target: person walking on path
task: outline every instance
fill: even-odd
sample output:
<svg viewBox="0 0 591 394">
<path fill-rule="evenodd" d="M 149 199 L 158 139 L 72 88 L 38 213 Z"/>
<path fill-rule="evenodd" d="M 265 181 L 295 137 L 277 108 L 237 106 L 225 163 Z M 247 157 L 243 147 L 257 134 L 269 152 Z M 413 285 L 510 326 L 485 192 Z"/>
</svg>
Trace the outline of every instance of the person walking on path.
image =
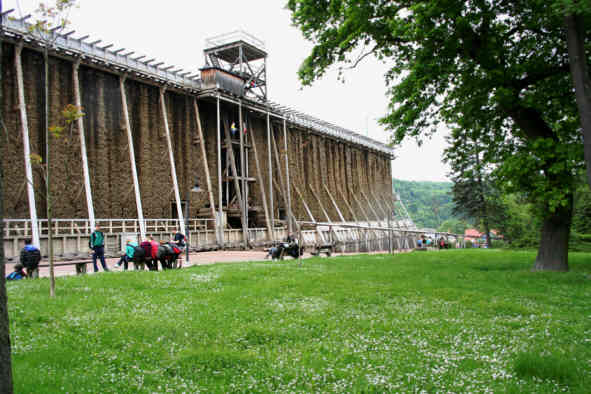
<svg viewBox="0 0 591 394">
<path fill-rule="evenodd" d="M 39 270 L 38 266 L 41 259 L 41 252 L 37 247 L 33 245 L 31 239 L 26 239 L 24 247 L 21 251 L 20 256 L 20 263 L 26 270 L 28 278 L 39 278 Z"/>
<path fill-rule="evenodd" d="M 104 271 L 107 272 L 109 271 L 106 264 L 104 253 L 104 234 L 100 231 L 100 227 L 96 224 L 95 231 L 90 235 L 89 245 L 90 249 L 94 251 L 92 256 L 93 260 L 94 272 L 98 272 L 97 258 L 99 258 Z"/>
</svg>

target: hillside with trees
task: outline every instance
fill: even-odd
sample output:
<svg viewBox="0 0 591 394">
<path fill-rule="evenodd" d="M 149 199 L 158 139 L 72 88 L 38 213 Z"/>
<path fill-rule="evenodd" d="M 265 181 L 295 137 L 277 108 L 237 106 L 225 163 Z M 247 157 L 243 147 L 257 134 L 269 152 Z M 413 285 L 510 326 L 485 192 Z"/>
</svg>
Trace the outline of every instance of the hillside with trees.
<svg viewBox="0 0 591 394">
<path fill-rule="evenodd" d="M 395 192 L 399 193 L 401 199 L 406 206 L 411 217 L 418 227 L 423 228 L 433 228 L 438 229 L 444 223 L 457 218 L 452 214 L 453 206 L 451 191 L 453 183 L 449 182 L 411 181 L 393 179 L 393 185 Z"/>
</svg>

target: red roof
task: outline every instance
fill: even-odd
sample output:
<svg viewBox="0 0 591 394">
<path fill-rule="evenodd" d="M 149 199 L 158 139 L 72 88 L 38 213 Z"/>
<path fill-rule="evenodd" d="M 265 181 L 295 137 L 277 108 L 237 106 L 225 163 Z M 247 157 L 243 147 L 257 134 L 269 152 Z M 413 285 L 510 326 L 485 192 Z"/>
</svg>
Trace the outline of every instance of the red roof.
<svg viewBox="0 0 591 394">
<path fill-rule="evenodd" d="M 478 238 L 484 234 L 480 232 L 476 229 L 466 229 L 464 235 L 466 237 L 474 238 Z"/>
</svg>

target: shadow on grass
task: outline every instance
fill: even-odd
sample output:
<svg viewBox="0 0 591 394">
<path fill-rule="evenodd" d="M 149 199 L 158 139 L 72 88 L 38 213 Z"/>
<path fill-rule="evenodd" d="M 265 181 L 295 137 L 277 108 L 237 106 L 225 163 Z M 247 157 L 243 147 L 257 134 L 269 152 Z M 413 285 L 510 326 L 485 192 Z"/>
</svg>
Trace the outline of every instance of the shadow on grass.
<svg viewBox="0 0 591 394">
<path fill-rule="evenodd" d="M 515 373 L 522 378 L 538 378 L 544 380 L 553 380 L 559 383 L 566 384 L 571 384 L 578 381 L 578 365 L 575 360 L 570 359 L 563 355 L 554 354 L 546 355 L 541 355 L 536 352 L 523 352 L 516 355 L 514 362 Z"/>
</svg>

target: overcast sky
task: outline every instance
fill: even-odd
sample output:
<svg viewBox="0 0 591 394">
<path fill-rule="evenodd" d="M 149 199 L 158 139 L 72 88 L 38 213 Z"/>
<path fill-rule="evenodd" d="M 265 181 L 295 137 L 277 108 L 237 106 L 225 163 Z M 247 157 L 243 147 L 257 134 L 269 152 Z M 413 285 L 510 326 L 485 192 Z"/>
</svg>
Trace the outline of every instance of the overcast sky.
<svg viewBox="0 0 591 394">
<path fill-rule="evenodd" d="M 290 14 L 284 7 L 286 0 L 220 0 L 216 1 L 174 0 L 163 2 L 139 0 L 78 0 L 79 7 L 70 12 L 71 28 L 76 30 L 74 37 L 90 34 L 88 41 L 102 39 L 101 45 L 114 44 L 112 49 L 125 48 L 161 61 L 191 71 L 196 71 L 204 65 L 203 49 L 205 38 L 236 30 L 244 30 L 264 41 L 268 54 L 267 79 L 270 99 L 349 129 L 369 136 L 385 143 L 388 139 L 387 133 L 375 121 L 385 113 L 388 101 L 385 95 L 384 74 L 389 66 L 368 58 L 355 69 L 347 71 L 345 83 L 337 81 L 335 69 L 311 87 L 302 88 L 297 76 L 297 69 L 313 46 L 302 37 L 299 30 L 291 25 Z M 393 177 L 406 180 L 447 180 L 448 167 L 440 161 L 445 144 L 442 133 L 418 148 L 414 140 L 408 140 L 396 149 L 396 158 L 393 162 Z M 37 6 L 40 0 L 19 0 L 20 10 L 23 14 L 31 13 Z M 17 0 L 4 0 L 4 9 L 17 8 Z"/>
</svg>

